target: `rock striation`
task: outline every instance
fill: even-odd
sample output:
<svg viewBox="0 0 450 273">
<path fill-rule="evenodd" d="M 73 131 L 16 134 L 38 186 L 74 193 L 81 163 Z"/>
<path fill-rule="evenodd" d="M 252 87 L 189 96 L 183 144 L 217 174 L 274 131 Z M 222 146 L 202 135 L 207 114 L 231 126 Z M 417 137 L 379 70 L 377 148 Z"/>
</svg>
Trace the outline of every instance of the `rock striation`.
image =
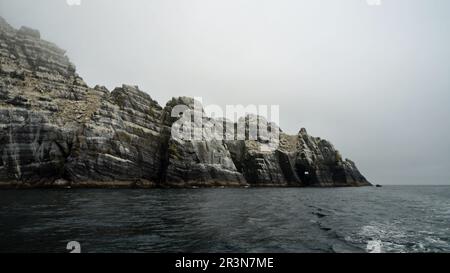
<svg viewBox="0 0 450 273">
<path fill-rule="evenodd" d="M 352 161 L 344 160 L 329 141 L 309 136 L 304 128 L 295 136 L 285 134 L 275 125 L 271 130 L 279 130 L 279 142 L 277 149 L 266 151 L 259 148 L 268 141 L 261 136 L 254 140 L 238 140 L 225 134 L 222 139 L 211 139 L 208 134 L 197 140 L 181 140 L 173 136 L 171 129 L 177 119 L 173 117 L 174 106 L 184 105 L 191 111 L 196 111 L 193 106 L 194 100 L 190 98 L 174 98 L 162 107 L 147 94 L 135 86 L 124 85 L 110 92 L 103 86 L 89 87 L 77 73 L 75 67 L 69 60 L 62 49 L 51 43 L 41 39 L 39 31 L 24 27 L 16 30 L 0 17 L 0 187 L 7 188 L 52 187 L 171 187 L 267 186 L 300 187 L 365 186 L 370 184 L 358 170 Z M 235 125 L 225 121 L 215 122 L 226 127 Z M 258 117 L 247 116 L 247 121 Z"/>
</svg>

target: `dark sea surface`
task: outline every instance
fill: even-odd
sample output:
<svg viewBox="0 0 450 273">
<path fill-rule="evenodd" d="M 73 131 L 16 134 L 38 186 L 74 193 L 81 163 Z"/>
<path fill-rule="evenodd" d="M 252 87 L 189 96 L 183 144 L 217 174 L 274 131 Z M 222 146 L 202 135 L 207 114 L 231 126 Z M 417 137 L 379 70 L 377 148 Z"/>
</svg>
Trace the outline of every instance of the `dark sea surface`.
<svg viewBox="0 0 450 273">
<path fill-rule="evenodd" d="M 450 252 L 450 186 L 388 186 L 381 188 L 370 187 L 356 188 L 326 188 L 322 189 L 294 188 L 220 189 L 200 189 L 182 190 L 178 189 L 124 190 L 0 190 L 0 252 L 68 252 L 65 247 L 69 241 L 79 241 L 83 252 L 364 252 L 370 251 L 393 252 Z"/>
</svg>

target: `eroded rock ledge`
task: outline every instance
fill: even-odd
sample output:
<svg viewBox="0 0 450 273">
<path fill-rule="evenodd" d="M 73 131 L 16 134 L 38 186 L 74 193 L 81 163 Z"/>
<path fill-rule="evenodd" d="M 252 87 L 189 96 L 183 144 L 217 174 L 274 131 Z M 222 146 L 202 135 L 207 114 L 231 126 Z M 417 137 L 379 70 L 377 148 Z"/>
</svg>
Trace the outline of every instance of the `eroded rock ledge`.
<svg viewBox="0 0 450 273">
<path fill-rule="evenodd" d="M 272 152 L 261 152 L 258 148 L 258 141 L 221 140 L 188 142 L 182 143 L 172 138 L 170 127 L 174 121 L 171 117 L 171 109 L 178 104 L 192 104 L 192 98 L 174 98 L 163 108 L 148 95 L 134 86 L 125 85 L 110 92 L 103 87 L 90 88 L 76 72 L 75 67 L 66 56 L 64 50 L 49 42 L 42 40 L 38 31 L 23 27 L 17 30 L 8 25 L 6 20 L 0 20 L 0 188 L 66 187 L 133 187 L 144 188 L 157 187 L 290 186 L 295 187 L 362 186 L 371 185 L 358 170 L 352 161 L 343 159 L 330 142 L 310 136 L 303 128 L 297 136 L 281 133 L 279 149 Z"/>
</svg>

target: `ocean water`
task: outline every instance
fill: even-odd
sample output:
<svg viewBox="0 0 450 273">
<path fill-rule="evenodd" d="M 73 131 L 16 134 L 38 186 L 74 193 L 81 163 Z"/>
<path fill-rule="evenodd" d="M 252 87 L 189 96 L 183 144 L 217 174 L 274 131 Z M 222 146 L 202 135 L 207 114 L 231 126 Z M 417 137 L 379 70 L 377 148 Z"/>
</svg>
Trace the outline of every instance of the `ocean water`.
<svg viewBox="0 0 450 273">
<path fill-rule="evenodd" d="M 178 189 L 126 190 L 36 190 L 18 191 L 12 190 L 0 191 L 0 252 L 67 252 L 66 247 L 69 240 L 81 243 L 81 252 L 287 252 L 291 253 L 306 252 L 450 252 L 450 186 L 389 186 L 381 188 L 368 187 L 360 188 L 328 188 L 320 189 L 298 188 L 204 189 L 182 190 Z"/>
</svg>

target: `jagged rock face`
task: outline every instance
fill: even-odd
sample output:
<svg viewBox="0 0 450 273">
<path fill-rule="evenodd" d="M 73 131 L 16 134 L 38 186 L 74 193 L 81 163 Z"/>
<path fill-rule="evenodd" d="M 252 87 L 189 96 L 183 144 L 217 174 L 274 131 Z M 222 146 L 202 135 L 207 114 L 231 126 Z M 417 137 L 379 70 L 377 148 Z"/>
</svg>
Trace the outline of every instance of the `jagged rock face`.
<svg viewBox="0 0 450 273">
<path fill-rule="evenodd" d="M 2 129 L 0 133 L 0 180 L 8 182 L 15 181 L 40 185 L 44 183 L 52 182 L 54 177 L 60 177 L 64 172 L 64 163 L 77 132 L 79 121 L 77 117 L 78 106 L 87 104 L 88 88 L 75 72 L 74 66 L 70 63 L 63 50 L 48 42 L 39 39 L 39 33 L 24 27 L 17 31 L 0 19 L 0 125 Z"/>
<path fill-rule="evenodd" d="M 113 90 L 110 94 L 105 95 L 99 105 L 94 108 L 97 109 L 83 125 L 67 162 L 67 170 L 68 180 L 81 182 L 90 180 L 97 181 L 131 181 L 151 183 L 159 180 L 161 169 L 161 145 L 162 141 L 161 130 L 161 118 L 162 108 L 146 94 L 135 87 L 127 86 Z"/>
<path fill-rule="evenodd" d="M 272 133 L 280 131 L 276 149 L 263 149 L 272 135 L 259 135 L 251 140 L 238 139 L 235 134 L 223 133 L 220 129 L 238 126 L 228 121 L 216 120 L 204 117 L 203 109 L 195 109 L 193 99 L 183 97 L 173 99 L 163 108 L 148 95 L 134 86 L 125 85 L 110 92 L 104 87 L 91 88 L 86 85 L 62 50 L 53 44 L 41 39 L 39 32 L 25 27 L 15 30 L 0 17 L 0 187 L 37 187 L 41 186 L 74 187 L 131 187 L 254 186 L 355 186 L 370 185 L 351 160 L 343 160 L 331 143 L 308 135 L 303 128 L 297 136 L 286 135 L 275 125 L 270 125 Z M 173 133 L 172 128 L 180 118 L 175 112 L 178 106 L 184 106 L 186 116 L 197 110 L 208 128 L 213 124 L 216 130 L 205 131 L 199 139 L 183 139 Z M 260 118 L 248 116 L 243 123 Z"/>
<path fill-rule="evenodd" d="M 202 138 L 197 140 L 181 139 L 173 136 L 168 132 L 166 135 L 170 136 L 167 145 L 167 163 L 164 180 L 166 185 L 171 186 L 238 186 L 246 186 L 247 184 L 242 174 L 238 172 L 231 157 L 230 153 L 222 140 L 218 140 L 213 138 L 207 140 L 203 134 Z M 174 122 L 178 121 L 178 114 L 174 108 L 177 106 L 187 106 L 182 113 L 190 118 L 194 113 L 194 100 L 186 97 L 174 99 L 168 102 L 164 110 L 164 123 L 167 128 L 171 128 Z M 203 109 L 198 113 L 197 115 L 204 116 Z"/>
<path fill-rule="evenodd" d="M 296 173 L 306 186 L 344 186 L 353 185 L 357 186 L 358 184 L 365 185 L 369 184 L 365 178 L 361 175 L 351 160 L 343 160 L 340 154 L 329 141 L 309 136 L 304 128 L 299 133 L 296 144 L 298 148 L 295 163 Z"/>
<path fill-rule="evenodd" d="M 243 174 L 249 184 L 256 186 L 302 186 L 299 180 L 292 172 L 290 151 L 281 151 L 282 146 L 280 140 L 282 140 L 284 135 L 276 125 L 270 124 L 263 118 L 252 115 L 249 115 L 239 120 L 239 124 L 245 124 L 245 140 L 227 140 L 226 143 L 238 170 Z M 264 129 L 252 132 L 251 128 L 263 128 L 263 126 L 270 129 Z"/>
<path fill-rule="evenodd" d="M 151 186 L 158 182 L 161 170 L 161 121 L 162 108 L 145 93 L 135 87 L 125 86 L 116 89 L 110 93 L 103 87 L 89 88 L 75 72 L 75 67 L 70 63 L 63 50 L 48 42 L 41 40 L 39 32 L 26 28 L 16 31 L 4 22 L 0 20 L 0 42 L 1 48 L 0 77 L 0 125 L 2 129 L 0 136 L 0 181 L 20 183 L 24 186 L 48 186 L 58 179 L 65 179 L 73 184 L 125 186 L 136 185 Z"/>
<path fill-rule="evenodd" d="M 307 134 L 305 129 L 302 129 L 298 136 L 292 136 L 281 133 L 279 147 L 275 151 L 269 152 L 263 152 L 258 149 L 258 141 L 228 141 L 227 144 L 237 168 L 245 177 L 248 183 L 255 186 L 304 186 L 323 187 L 346 186 L 356 186 L 371 185 L 366 179 L 358 170 L 353 162 L 347 159 L 343 160 L 338 152 L 330 142 L 317 138 L 312 137 Z"/>
<path fill-rule="evenodd" d="M 280 150 L 276 150 L 272 152 L 262 152 L 257 148 L 259 144 L 254 141 L 228 141 L 227 144 L 231 152 L 233 159 L 236 164 L 239 171 L 243 173 L 248 183 L 254 186 L 301 186 L 300 180 L 296 176 L 294 172 L 289 154 Z"/>
</svg>

